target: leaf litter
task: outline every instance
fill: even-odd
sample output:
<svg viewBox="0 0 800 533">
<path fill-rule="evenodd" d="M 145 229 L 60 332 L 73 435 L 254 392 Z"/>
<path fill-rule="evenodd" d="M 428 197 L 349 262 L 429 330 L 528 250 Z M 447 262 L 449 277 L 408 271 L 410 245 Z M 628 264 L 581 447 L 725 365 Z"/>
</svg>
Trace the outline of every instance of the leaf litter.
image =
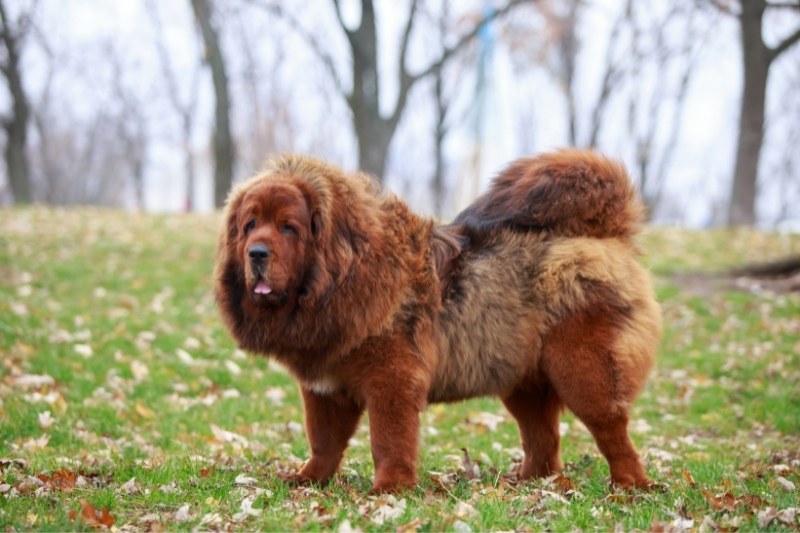
<svg viewBox="0 0 800 533">
<path fill-rule="evenodd" d="M 667 336 L 659 364 L 630 424 L 651 473 L 666 490 L 657 494 L 633 495 L 608 489 L 607 472 L 590 436 L 576 419 L 565 418 L 558 429 L 564 438 L 566 473 L 548 480 L 522 483 L 501 474 L 523 458 L 514 424 L 499 404 L 479 403 L 425 411 L 422 492 L 386 497 L 365 496 L 372 470 L 367 429 L 360 428 L 341 473 L 329 486 L 310 491 L 281 488 L 276 472 L 296 472 L 307 452 L 297 391 L 283 370 L 233 349 L 216 316 L 209 280 L 217 218 L 162 219 L 154 231 L 152 219 L 107 212 L 58 212 L 59 227 L 46 224 L 51 212 L 35 209 L 0 216 L 15 257 L 8 280 L 0 283 L 13 337 L 0 350 L 0 424 L 14 424 L 14 433 L 0 460 L 0 498 L 4 498 L 5 516 L 17 529 L 46 528 L 53 515 L 40 501 L 61 501 L 64 517 L 92 528 L 163 527 L 173 521 L 185 529 L 257 528 L 277 510 L 286 514 L 286 529 L 473 529 L 482 505 L 499 505 L 501 519 L 491 529 L 573 529 L 572 507 L 591 519 L 587 528 L 632 530 L 638 502 L 659 506 L 650 528 L 717 530 L 764 528 L 798 530 L 799 444 L 787 398 L 799 385 L 800 298 L 793 294 L 712 295 L 700 301 L 660 280 Z M 800 248 L 800 242 L 746 234 L 721 246 L 707 236 L 665 230 L 644 235 L 644 248 L 659 251 L 650 259 L 657 268 L 702 268 L 709 257 L 727 266 L 753 252 L 763 256 Z M 41 264 L 29 242 L 50 246 L 60 264 L 77 272 L 66 282 Z M 100 489 L 112 489 L 116 504 L 93 498 Z M 185 257 L 196 251 L 203 260 L 188 266 Z M 722 472 L 710 474 L 701 467 L 713 464 Z M 188 456 L 195 468 L 180 467 Z M 46 471 L 40 465 L 54 463 L 61 465 Z"/>
</svg>

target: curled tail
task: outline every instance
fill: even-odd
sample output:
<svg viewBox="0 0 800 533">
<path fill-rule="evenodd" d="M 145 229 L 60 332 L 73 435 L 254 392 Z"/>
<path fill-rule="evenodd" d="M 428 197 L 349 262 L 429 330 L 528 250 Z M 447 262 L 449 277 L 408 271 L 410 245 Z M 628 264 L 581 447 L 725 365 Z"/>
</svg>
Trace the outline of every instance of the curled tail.
<svg viewBox="0 0 800 533">
<path fill-rule="evenodd" d="M 627 238 L 636 233 L 644 215 L 643 206 L 622 165 L 593 151 L 572 149 L 565 149 L 530 158 L 521 159 L 511 164 L 496 178 L 488 191 L 458 215 L 451 226 L 461 226 L 470 234 L 480 234 L 493 229 L 504 227 L 530 231 L 544 231 L 551 235 L 568 237 L 583 236 L 600 238 L 613 237 Z"/>
</svg>

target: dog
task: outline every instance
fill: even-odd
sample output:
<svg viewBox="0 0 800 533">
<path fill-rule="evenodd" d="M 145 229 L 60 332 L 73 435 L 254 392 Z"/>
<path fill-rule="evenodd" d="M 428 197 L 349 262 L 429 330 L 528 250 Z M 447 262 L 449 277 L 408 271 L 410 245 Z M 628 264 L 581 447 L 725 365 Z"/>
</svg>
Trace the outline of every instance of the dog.
<svg viewBox="0 0 800 533">
<path fill-rule="evenodd" d="M 518 423 L 525 457 L 515 473 L 522 479 L 552 475 L 562 471 L 558 418 L 566 407 L 586 425 L 609 464 L 612 484 L 622 487 L 646 487 L 651 483 L 627 431 L 630 406 L 643 387 L 653 363 L 661 332 L 660 312 L 648 274 L 638 263 L 639 252 L 633 240 L 643 217 L 643 207 L 622 165 L 591 151 L 562 150 L 516 161 L 499 174 L 487 192 L 445 226 L 415 214 L 403 200 L 382 192 L 370 178 L 305 156 L 283 156 L 270 160 L 262 172 L 232 189 L 225 207 L 215 270 L 215 297 L 227 328 L 242 349 L 276 359 L 299 381 L 311 457 L 291 479 L 297 483 L 326 482 L 336 473 L 363 411 L 369 414 L 371 452 L 375 467 L 373 491 L 394 491 L 416 485 L 420 413 L 431 402 L 454 402 L 478 396 L 498 396 Z"/>
</svg>

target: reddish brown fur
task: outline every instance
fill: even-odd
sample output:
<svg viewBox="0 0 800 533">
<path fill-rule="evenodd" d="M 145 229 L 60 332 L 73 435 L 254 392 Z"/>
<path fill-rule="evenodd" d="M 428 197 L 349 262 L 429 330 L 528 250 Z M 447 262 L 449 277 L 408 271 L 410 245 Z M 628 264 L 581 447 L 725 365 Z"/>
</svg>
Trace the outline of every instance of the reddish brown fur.
<svg viewBox="0 0 800 533">
<path fill-rule="evenodd" d="M 640 221 L 641 207 L 622 167 L 591 152 L 563 151 L 513 163 L 496 181 L 491 190 L 446 227 L 414 215 L 397 197 L 379 195 L 369 179 L 302 156 L 276 159 L 262 173 L 232 191 L 226 207 L 226 225 L 220 237 L 216 275 L 216 294 L 225 322 L 242 348 L 277 359 L 297 377 L 303 394 L 311 457 L 296 476 L 296 481 L 325 481 L 335 473 L 363 410 L 369 413 L 372 451 L 376 470 L 373 490 L 391 490 L 415 484 L 420 412 L 429 402 L 458 400 L 479 395 L 498 395 L 518 422 L 526 456 L 518 473 L 523 478 L 560 472 L 558 417 L 563 405 L 572 410 L 589 428 L 610 465 L 612 480 L 621 486 L 642 486 L 650 483 L 627 434 L 628 410 L 651 368 L 660 330 L 660 318 L 647 275 L 637 263 L 630 239 Z M 249 252 L 267 246 L 270 257 L 252 259 Z M 273 291 L 267 296 L 254 294 L 261 281 Z"/>
</svg>

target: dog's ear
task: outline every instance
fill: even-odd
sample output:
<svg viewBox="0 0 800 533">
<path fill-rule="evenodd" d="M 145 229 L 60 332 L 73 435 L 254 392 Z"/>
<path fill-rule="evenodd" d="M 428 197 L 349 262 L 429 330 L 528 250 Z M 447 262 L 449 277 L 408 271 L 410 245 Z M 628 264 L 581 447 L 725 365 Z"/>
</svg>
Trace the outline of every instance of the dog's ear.
<svg viewBox="0 0 800 533">
<path fill-rule="evenodd" d="M 325 206 L 314 206 L 311 199 L 309 207 L 311 212 L 311 240 L 307 254 L 304 289 L 299 302 L 302 308 L 316 309 L 327 303 L 336 289 L 348 275 L 368 246 L 368 237 L 357 228 L 354 213 L 346 209 L 340 209 L 337 201 Z"/>
</svg>

